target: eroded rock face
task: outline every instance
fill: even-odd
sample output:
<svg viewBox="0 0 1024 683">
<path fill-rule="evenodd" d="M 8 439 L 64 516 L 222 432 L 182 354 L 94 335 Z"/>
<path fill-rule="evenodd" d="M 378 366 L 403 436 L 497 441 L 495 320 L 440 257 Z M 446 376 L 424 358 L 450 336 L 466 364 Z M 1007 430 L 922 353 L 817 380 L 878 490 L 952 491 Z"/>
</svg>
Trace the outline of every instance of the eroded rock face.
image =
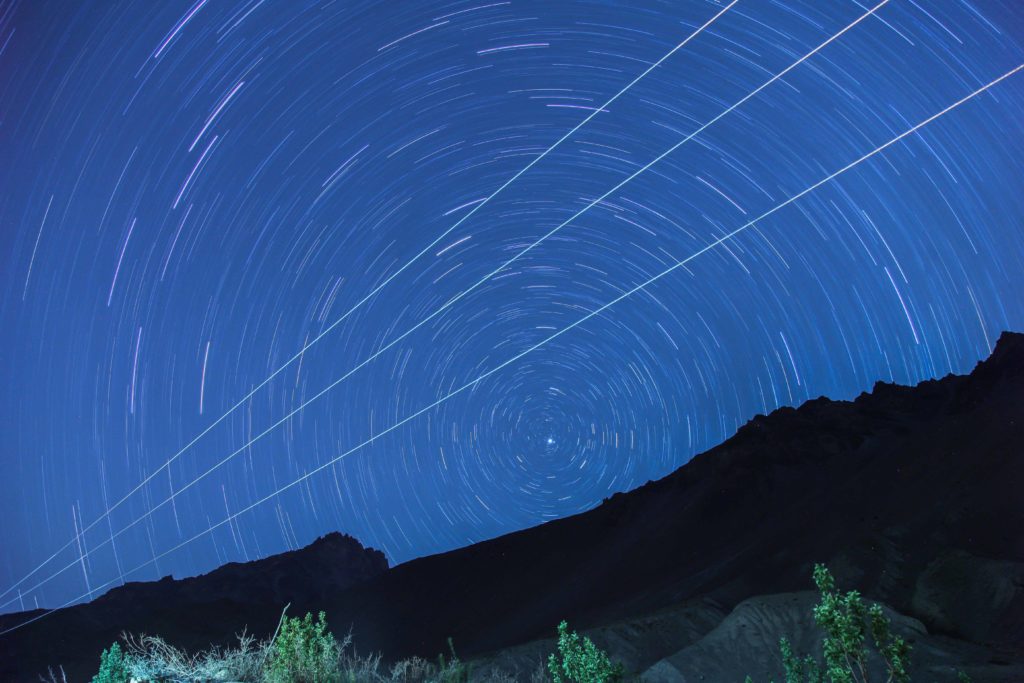
<svg viewBox="0 0 1024 683">
<path fill-rule="evenodd" d="M 816 592 L 802 592 L 761 596 L 744 601 L 713 630 L 698 641 L 651 665 L 642 675 L 645 683 L 689 683 L 697 681 L 742 681 L 748 674 L 756 681 L 779 680 L 783 671 L 778 646 L 780 638 L 787 637 L 796 655 L 813 654 L 821 662 L 821 631 L 815 627 L 809 616 L 819 597 Z M 1005 665 L 990 663 L 992 652 L 981 646 L 930 634 L 921 622 L 883 606 L 883 610 L 891 622 L 893 631 L 907 640 L 913 648 L 908 671 L 912 680 L 952 683 L 958 680 L 958 671 L 970 671 L 975 681 L 1015 681 L 1024 675 L 1024 663 Z M 868 670 L 870 680 L 886 680 L 885 665 L 875 652 L 869 653 Z"/>
<path fill-rule="evenodd" d="M 718 625 L 728 615 L 722 606 L 711 600 L 695 600 L 651 613 L 585 630 L 584 634 L 610 655 L 629 672 L 644 671 L 656 663 L 698 642 Z M 541 639 L 478 657 L 472 663 L 473 680 L 493 681 L 495 673 L 513 674 L 519 680 L 536 680 L 535 672 L 546 672 L 548 655 L 556 651 L 557 645 L 556 637 Z"/>
<path fill-rule="evenodd" d="M 978 642 L 998 640 L 1000 631 L 1020 632 L 1019 620 L 1024 617 L 1024 562 L 985 559 L 962 551 L 952 551 L 941 555 L 929 563 L 916 582 L 910 605 L 912 611 L 928 621 L 935 630 Z M 1009 623 L 1016 617 L 1019 623 Z M 993 620 L 994 615 L 1001 617 Z"/>
<path fill-rule="evenodd" d="M 814 590 L 752 597 L 726 613 L 711 601 L 698 601 L 639 617 L 586 630 L 582 633 L 629 671 L 639 673 L 645 683 L 687 683 L 717 681 L 742 682 L 748 675 L 759 683 L 785 679 L 778 640 L 785 636 L 797 656 L 812 654 L 821 662 L 821 630 L 814 626 L 811 612 L 820 597 Z M 967 672 L 976 683 L 1016 683 L 1024 679 L 1024 662 L 1000 662 L 996 652 L 975 643 L 931 633 L 921 622 L 883 605 L 883 612 L 891 622 L 893 632 L 905 638 L 912 648 L 909 666 L 911 680 L 935 683 L 957 683 L 959 671 Z M 537 682 L 536 672 L 544 673 L 547 656 L 558 648 L 554 638 L 547 638 L 497 652 L 473 661 L 472 681 L 491 681 L 495 671 L 514 675 L 516 680 Z M 870 680 L 886 680 L 883 663 L 873 653 L 869 658 Z"/>
</svg>

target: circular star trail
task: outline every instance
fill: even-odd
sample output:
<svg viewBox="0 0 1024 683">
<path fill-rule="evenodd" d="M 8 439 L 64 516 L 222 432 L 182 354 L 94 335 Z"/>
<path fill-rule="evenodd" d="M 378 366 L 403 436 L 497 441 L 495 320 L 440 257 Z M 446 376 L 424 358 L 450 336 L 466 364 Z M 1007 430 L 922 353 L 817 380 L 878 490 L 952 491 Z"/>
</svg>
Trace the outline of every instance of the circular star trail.
<svg viewBox="0 0 1024 683">
<path fill-rule="evenodd" d="M 756 415 L 822 395 L 848 400 L 879 380 L 909 383 L 970 369 L 1004 329 L 1024 329 L 1024 115 L 1024 76 L 1019 73 L 619 303 L 452 396 L 447 396 L 1024 62 L 1024 9 L 1014 0 L 892 0 L 720 119 L 716 117 L 872 8 L 854 0 L 632 1 L 315 2 L 270 0 L 76 3 L 28 0 L 0 4 L 0 368 L 0 473 L 0 586 L 4 611 L 65 604 L 126 581 L 188 575 L 300 546 L 329 530 L 342 529 L 400 562 L 589 509 L 611 495 L 667 474 Z M 345 453 L 343 458 L 170 553 L 174 548 Z M 708 128 L 601 200 L 593 202 L 711 120 Z M 692 34 L 696 35 L 618 97 L 606 102 Z"/>
</svg>

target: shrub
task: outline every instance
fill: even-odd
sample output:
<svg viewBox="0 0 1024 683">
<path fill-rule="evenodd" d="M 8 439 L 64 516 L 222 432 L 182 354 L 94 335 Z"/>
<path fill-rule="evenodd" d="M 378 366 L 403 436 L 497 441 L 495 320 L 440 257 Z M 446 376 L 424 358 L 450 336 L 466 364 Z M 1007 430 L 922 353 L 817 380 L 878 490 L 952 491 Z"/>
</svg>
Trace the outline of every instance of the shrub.
<svg viewBox="0 0 1024 683">
<path fill-rule="evenodd" d="M 119 644 L 115 641 L 109 649 L 104 649 L 101 655 L 99 672 L 92 678 L 92 683 L 130 683 L 129 660 L 125 656 Z"/>
<path fill-rule="evenodd" d="M 390 671 L 390 680 L 399 683 L 411 683 L 428 680 L 433 666 L 428 660 L 418 657 L 413 657 L 394 663 Z M 357 680 L 370 680 L 369 678 Z"/>
<path fill-rule="evenodd" d="M 785 673 L 785 683 L 825 683 L 824 675 L 812 656 L 808 655 L 802 658 L 798 658 L 793 654 L 791 646 L 787 639 L 782 637 L 779 644 Z"/>
<path fill-rule="evenodd" d="M 438 674 L 436 678 L 437 683 L 468 683 L 470 677 L 471 667 L 460 660 L 456 654 L 454 648 L 452 638 L 448 637 L 447 642 L 451 656 L 450 660 L 446 661 L 443 653 L 438 655 Z"/>
<path fill-rule="evenodd" d="M 342 652 L 332 633 L 328 630 L 325 615 L 321 610 L 315 623 L 309 612 L 303 619 L 284 617 L 278 635 L 272 643 L 264 677 L 268 683 L 335 683 L 340 680 L 339 659 Z"/>
<path fill-rule="evenodd" d="M 813 608 L 814 622 L 826 632 L 821 646 L 824 657 L 824 669 L 810 654 L 800 658 L 793 654 L 791 645 L 785 637 L 781 638 L 779 644 L 785 675 L 785 683 L 870 683 L 868 676 L 868 634 L 886 668 L 886 683 L 909 683 L 910 679 L 907 669 L 911 647 L 904 639 L 892 633 L 889 619 L 885 617 L 881 605 L 875 604 L 866 607 L 858 591 L 850 591 L 843 595 L 837 591 L 832 575 L 823 564 L 815 564 L 813 578 L 821 596 L 820 603 Z M 962 671 L 957 671 L 959 683 L 971 683 L 970 677 Z M 743 683 L 754 683 L 749 674 Z"/>
<path fill-rule="evenodd" d="M 870 635 L 887 669 L 889 682 L 904 683 L 910 680 L 906 670 L 910 647 L 902 638 L 891 633 L 890 622 L 884 615 L 881 607 L 876 604 L 866 607 L 859 593 L 854 590 L 843 595 L 837 591 L 832 575 L 824 565 L 819 564 L 814 567 L 813 577 L 821 595 L 821 601 L 813 610 L 815 622 L 826 631 L 822 646 L 826 674 L 833 683 L 864 683 L 868 682 L 866 634 Z"/>
<path fill-rule="evenodd" d="M 229 681 L 239 683 L 468 683 L 472 667 L 458 658 L 450 637 L 448 641 L 449 656 L 439 655 L 436 662 L 416 657 L 397 662 L 389 668 L 382 665 L 381 654 L 359 655 L 353 650 L 351 633 L 339 643 L 327 629 L 325 614 L 320 613 L 316 622 L 309 613 L 302 619 L 282 616 L 278 629 L 269 640 L 258 640 L 244 632 L 238 636 L 239 644 L 234 648 L 215 647 L 197 654 L 190 654 L 169 644 L 160 637 L 123 635 L 125 650 L 117 643 L 103 652 L 100 671 L 91 683 L 211 683 L 215 681 Z M 503 671 L 494 670 L 477 677 L 477 683 L 512 683 L 517 679 Z M 67 683 L 62 670 L 59 674 L 51 671 L 44 683 Z M 542 665 L 538 674 L 531 679 L 535 683 L 545 680 Z"/>
<path fill-rule="evenodd" d="M 257 643 L 254 637 L 243 632 L 238 638 L 239 644 L 237 648 L 223 649 L 216 647 L 196 655 L 191 655 L 168 644 L 161 637 L 144 635 L 136 636 L 124 636 L 127 645 L 129 658 L 129 670 L 134 680 L 145 682 L 156 681 L 195 682 L 218 681 L 237 681 L 247 683 L 255 683 L 261 680 L 263 664 L 267 647 L 267 643 Z"/>
<path fill-rule="evenodd" d="M 854 590 L 843 594 L 836 589 L 834 579 L 824 564 L 816 564 L 813 571 L 813 578 L 820 594 L 820 602 L 813 609 L 814 622 L 826 632 L 822 644 L 824 666 L 820 665 L 812 655 L 795 656 L 788 640 L 781 637 L 779 644 L 785 675 L 785 683 L 869 683 L 868 670 L 868 635 L 887 669 L 886 683 L 908 683 L 909 677 L 906 668 L 911 648 L 905 640 L 891 632 L 891 625 L 879 604 L 866 605 L 858 591 Z M 748 675 L 746 683 L 752 683 Z"/>
<path fill-rule="evenodd" d="M 558 625 L 558 647 L 560 659 L 553 652 L 548 658 L 548 669 L 555 683 L 612 683 L 623 680 L 623 670 L 620 664 L 612 664 L 607 654 L 601 650 L 587 637 L 582 637 L 574 631 L 569 632 L 567 622 L 563 621 Z"/>
</svg>

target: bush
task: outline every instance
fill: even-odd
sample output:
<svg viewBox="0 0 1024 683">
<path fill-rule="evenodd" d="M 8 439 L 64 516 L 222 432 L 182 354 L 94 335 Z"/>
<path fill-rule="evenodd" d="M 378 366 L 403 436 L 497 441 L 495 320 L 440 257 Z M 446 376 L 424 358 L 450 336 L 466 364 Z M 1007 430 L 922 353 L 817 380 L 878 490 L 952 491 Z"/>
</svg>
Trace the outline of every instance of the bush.
<svg viewBox="0 0 1024 683">
<path fill-rule="evenodd" d="M 161 637 L 142 635 L 137 637 L 124 636 L 128 649 L 129 670 L 133 679 L 140 682 L 163 681 L 185 682 L 232 681 L 255 683 L 262 680 L 262 671 L 268 644 L 256 642 L 255 638 L 243 632 L 238 638 L 239 644 L 237 648 L 231 649 L 214 648 L 193 656 L 168 644 Z"/>
<path fill-rule="evenodd" d="M 267 683 L 335 683 L 340 680 L 339 658 L 342 652 L 333 635 L 327 628 L 325 613 L 320 611 L 316 623 L 308 612 L 303 619 L 284 617 L 278 634 L 272 645 L 264 677 Z"/>
<path fill-rule="evenodd" d="M 890 623 L 878 604 L 866 607 L 858 591 L 850 591 L 843 595 L 837 591 L 832 575 L 824 565 L 819 564 L 814 567 L 813 577 L 821 595 L 821 600 L 813 612 L 815 621 L 826 633 L 822 646 L 826 674 L 833 683 L 867 683 L 867 637 L 869 633 L 888 671 L 888 681 L 895 683 L 905 683 L 910 680 L 906 670 L 910 647 L 902 638 L 891 633 Z M 787 670 L 787 680 L 791 673 Z"/>
<path fill-rule="evenodd" d="M 436 662 L 415 657 L 384 667 L 380 654 L 359 655 L 351 648 L 352 638 L 350 633 L 339 643 L 327 629 L 325 615 L 321 612 L 314 623 L 311 613 L 302 619 L 282 617 L 278 630 L 269 640 L 259 641 L 243 632 L 237 647 L 228 649 L 216 647 L 194 655 L 174 647 L 159 637 L 123 635 L 125 650 L 117 643 L 103 653 L 100 672 L 91 683 L 210 683 L 217 681 L 244 683 L 469 683 L 471 666 L 459 660 L 450 637 L 448 641 L 449 656 L 439 655 Z M 515 677 L 496 669 L 477 677 L 477 683 L 514 683 Z M 45 683 L 68 683 L 62 673 L 51 672 Z M 539 683 L 545 679 L 542 666 L 532 680 Z"/>
<path fill-rule="evenodd" d="M 129 669 L 129 661 L 125 656 L 119 644 L 116 642 L 108 649 L 102 651 L 99 671 L 92 679 L 92 683 L 129 683 L 131 677 Z"/>
<path fill-rule="evenodd" d="M 825 636 L 822 642 L 824 665 L 819 664 L 812 655 L 795 656 L 786 637 L 781 638 L 779 644 L 785 675 L 785 683 L 869 683 L 868 670 L 868 635 L 887 669 L 886 683 L 906 683 L 910 680 L 906 668 L 911 647 L 904 639 L 891 633 L 891 626 L 880 605 L 866 605 L 858 591 L 853 590 L 843 594 L 836 589 L 833 577 L 824 565 L 816 564 L 812 575 L 822 598 L 813 610 L 814 622 L 824 630 Z M 748 675 L 746 683 L 752 683 Z"/>
<path fill-rule="evenodd" d="M 446 661 L 443 653 L 438 655 L 438 673 L 436 679 L 437 683 L 468 683 L 470 677 L 471 667 L 463 663 L 457 656 L 454 649 L 452 638 L 448 637 L 447 642 L 451 656 L 450 660 Z"/>
<path fill-rule="evenodd" d="M 613 683 L 622 680 L 624 673 L 621 664 L 612 664 L 607 654 L 601 650 L 587 637 L 581 637 L 578 633 L 569 631 L 567 623 L 563 620 L 558 627 L 558 647 L 560 659 L 553 653 L 548 658 L 548 669 L 555 683 Z"/>
</svg>

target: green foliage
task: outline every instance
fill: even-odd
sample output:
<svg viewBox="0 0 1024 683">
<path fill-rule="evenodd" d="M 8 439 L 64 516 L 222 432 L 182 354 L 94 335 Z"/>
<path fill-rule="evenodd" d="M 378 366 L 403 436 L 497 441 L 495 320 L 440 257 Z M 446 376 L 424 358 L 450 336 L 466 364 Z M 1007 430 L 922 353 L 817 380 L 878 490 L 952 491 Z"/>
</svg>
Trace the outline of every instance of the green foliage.
<svg viewBox="0 0 1024 683">
<path fill-rule="evenodd" d="M 443 653 L 438 655 L 438 673 L 436 679 L 437 683 L 468 683 L 471 671 L 471 667 L 460 660 L 455 652 L 452 638 L 448 637 L 447 642 L 451 656 L 450 660 L 446 661 Z"/>
<path fill-rule="evenodd" d="M 327 628 L 325 615 L 321 612 L 315 622 L 309 613 L 302 619 L 283 616 L 278 629 L 270 639 L 260 641 L 244 632 L 238 636 L 238 646 L 228 648 L 216 647 L 193 654 L 177 648 L 157 636 L 139 635 L 123 635 L 126 650 L 116 643 L 102 655 L 100 672 L 91 683 L 210 683 L 214 681 L 230 681 L 238 683 L 470 683 L 471 665 L 460 660 L 455 651 L 452 639 L 448 638 L 448 653 L 438 656 L 436 663 L 415 657 L 384 667 L 380 653 L 359 656 L 352 647 L 351 633 L 339 643 Z M 519 679 L 502 669 L 484 670 L 475 676 L 476 683 L 513 683 Z M 532 678 L 533 683 L 547 683 L 542 664 Z M 51 672 L 47 683 L 67 683 L 62 674 Z"/>
<path fill-rule="evenodd" d="M 563 621 L 558 625 L 558 647 L 560 659 L 553 653 L 549 656 L 548 669 L 555 683 L 614 683 L 622 680 L 624 673 L 621 664 L 612 664 L 607 654 L 601 650 L 587 637 L 582 637 L 574 631 L 569 632 L 567 622 Z"/>
<path fill-rule="evenodd" d="M 782 637 L 779 644 L 785 673 L 785 683 L 825 683 L 824 675 L 820 667 L 810 654 L 800 659 L 794 655 L 790 644 L 787 639 Z"/>
<path fill-rule="evenodd" d="M 785 683 L 871 683 L 868 674 L 869 637 L 885 666 L 887 674 L 886 683 L 909 683 L 909 675 L 906 669 L 911 647 L 903 638 L 892 633 L 890 621 L 886 618 L 880 605 L 866 605 L 858 591 L 853 590 L 843 594 L 836 589 L 834 578 L 824 565 L 816 564 L 813 571 L 813 578 L 820 594 L 820 601 L 813 609 L 814 622 L 825 631 L 821 646 L 825 666 L 820 665 L 811 655 L 795 656 L 786 637 L 781 639 L 779 644 L 785 675 Z"/>
<path fill-rule="evenodd" d="M 321 611 L 316 622 L 308 612 L 303 619 L 284 617 L 280 629 L 271 647 L 264 676 L 267 683 L 337 683 L 341 678 L 339 664 L 340 648 L 332 633 L 328 630 L 325 614 Z"/>
<path fill-rule="evenodd" d="M 822 646 L 827 676 L 832 683 L 854 683 L 858 670 L 865 679 L 864 669 L 866 664 L 867 651 L 864 646 L 866 609 L 857 591 L 851 591 L 844 596 L 837 592 L 833 578 L 824 565 L 816 565 L 814 569 L 814 580 L 821 594 L 821 601 L 814 609 L 814 621 L 827 632 Z"/>
<path fill-rule="evenodd" d="M 125 656 L 119 644 L 116 642 L 108 649 L 102 651 L 99 671 L 92 679 L 92 683 L 130 683 L 129 660 Z"/>
<path fill-rule="evenodd" d="M 889 620 L 884 616 L 881 606 L 875 604 L 870 606 L 868 610 L 869 628 L 872 638 L 887 667 L 889 673 L 888 680 L 903 683 L 909 681 L 909 675 L 906 669 L 909 658 L 911 646 L 901 637 L 891 633 Z"/>
<path fill-rule="evenodd" d="M 906 670 L 910 647 L 905 640 L 891 632 L 890 623 L 878 604 L 867 607 L 857 591 L 849 591 L 844 595 L 836 589 L 833 577 L 824 565 L 817 564 L 812 575 L 821 595 L 821 601 L 814 609 L 814 621 L 825 630 L 826 636 L 822 643 L 826 675 L 831 683 L 867 683 L 867 635 L 869 634 L 886 667 L 888 683 L 905 683 L 910 680 Z"/>
<path fill-rule="evenodd" d="M 458 658 L 451 637 L 448 641 L 449 658 L 440 653 L 436 665 L 416 657 L 396 663 L 388 670 L 381 668 L 380 654 L 362 658 L 349 651 L 351 634 L 340 645 L 328 629 L 324 612 L 320 612 L 315 622 L 311 613 L 300 619 L 283 616 L 277 633 L 270 640 L 258 641 L 242 633 L 237 648 L 212 650 L 192 656 L 167 644 L 158 637 L 142 636 L 135 638 L 126 635 L 127 653 L 116 643 L 102 653 L 100 669 L 91 683 L 130 683 L 131 679 L 148 682 L 177 681 L 195 683 L 217 680 L 229 680 L 247 683 L 470 683 L 471 666 Z M 819 563 L 812 573 L 820 594 L 820 602 L 813 609 L 814 622 L 825 631 L 821 646 L 824 663 L 819 663 L 812 655 L 796 656 L 787 638 L 780 639 L 779 646 L 787 683 L 874 683 L 868 676 L 869 646 L 873 645 L 887 671 L 886 683 L 910 683 L 906 668 L 911 646 L 891 631 L 891 625 L 878 604 L 866 605 L 857 591 L 839 592 L 828 569 Z M 570 630 L 564 620 L 558 626 L 558 652 L 548 656 L 547 669 L 554 683 L 621 683 L 625 671 L 588 638 Z M 484 671 L 481 681 L 508 683 L 515 678 L 502 671 Z M 970 677 L 958 671 L 959 683 L 970 683 Z M 536 682 L 544 678 L 543 666 L 532 677 Z M 754 683 L 748 675 L 744 683 Z"/>
</svg>

